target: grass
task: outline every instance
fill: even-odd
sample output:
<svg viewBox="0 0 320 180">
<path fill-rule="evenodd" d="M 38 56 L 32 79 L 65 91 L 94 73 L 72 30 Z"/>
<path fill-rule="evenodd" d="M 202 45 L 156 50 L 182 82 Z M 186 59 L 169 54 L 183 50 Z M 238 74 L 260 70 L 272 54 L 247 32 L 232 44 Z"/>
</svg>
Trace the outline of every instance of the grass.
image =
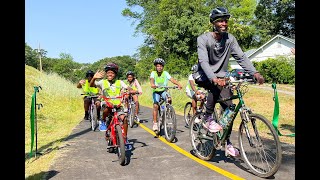
<svg viewBox="0 0 320 180">
<path fill-rule="evenodd" d="M 83 114 L 83 106 L 80 94 L 81 90 L 77 89 L 75 84 L 73 84 L 56 74 L 51 74 L 41 73 L 36 69 L 29 66 L 25 66 L 25 179 L 39 179 L 46 172 L 47 172 L 51 164 L 54 160 L 57 150 L 63 146 L 63 141 L 71 132 L 74 127 L 81 121 Z M 34 86 L 40 86 L 42 87 L 36 95 L 36 102 L 43 104 L 43 107 L 36 111 L 38 131 L 37 132 L 37 144 L 38 152 L 42 153 L 41 157 L 38 154 L 36 159 L 35 156 L 29 157 L 29 153 L 31 148 L 30 114 L 31 106 L 31 98 L 34 93 Z M 33 151 L 35 151 L 35 141 L 34 143 Z"/>
<path fill-rule="evenodd" d="M 30 180 L 33 179 L 41 179 L 46 172 L 48 172 L 50 166 L 58 156 L 58 150 L 65 147 L 64 140 L 70 135 L 72 131 L 80 122 L 83 116 L 83 103 L 80 95 L 82 90 L 76 88 L 76 84 L 72 83 L 56 74 L 41 73 L 36 69 L 29 66 L 25 66 L 25 178 Z M 253 109 L 253 111 L 263 115 L 267 118 L 271 120 L 273 115 L 273 109 L 274 103 L 272 99 L 273 95 L 273 91 L 269 91 L 264 89 L 250 88 L 244 97 L 246 105 Z M 295 97 L 278 92 L 280 107 L 280 112 L 279 123 L 280 131 L 284 134 L 295 132 Z M 42 87 L 37 94 L 37 103 L 42 103 L 43 107 L 37 110 L 38 139 L 37 142 L 38 150 L 42 155 L 35 157 L 29 157 L 31 143 L 30 122 L 31 98 L 34 93 L 34 86 L 40 86 Z M 187 81 L 186 79 L 180 81 L 184 88 L 181 90 L 168 90 L 173 99 L 173 106 L 177 114 L 183 115 L 184 106 L 189 100 L 185 93 L 185 88 Z M 141 82 L 143 93 L 139 98 L 140 105 L 152 107 L 152 91 L 148 81 Z M 281 136 L 280 141 L 294 144 L 294 138 Z M 277 89 L 290 90 L 294 91 L 294 86 L 277 85 Z M 234 128 L 238 128 L 239 124 L 239 118 L 234 123 Z M 35 144 L 33 149 L 35 152 Z M 171 82 L 169 85 L 173 85 Z"/>
</svg>

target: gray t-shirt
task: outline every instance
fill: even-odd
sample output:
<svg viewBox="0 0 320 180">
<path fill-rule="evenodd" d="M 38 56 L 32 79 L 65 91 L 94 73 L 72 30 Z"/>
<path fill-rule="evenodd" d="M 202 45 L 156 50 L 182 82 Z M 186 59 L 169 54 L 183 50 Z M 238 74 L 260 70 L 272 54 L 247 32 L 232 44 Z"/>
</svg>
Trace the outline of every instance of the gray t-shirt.
<svg viewBox="0 0 320 180">
<path fill-rule="evenodd" d="M 223 77 L 226 75 L 228 67 L 228 63 L 231 56 L 235 59 L 238 64 L 247 72 L 251 75 L 257 72 L 255 68 L 251 62 L 241 49 L 236 39 L 233 35 L 229 33 L 225 33 L 220 42 L 214 39 L 212 32 L 207 32 L 197 37 L 197 46 L 198 58 L 199 66 L 204 72 L 210 80 L 217 77 Z"/>
</svg>

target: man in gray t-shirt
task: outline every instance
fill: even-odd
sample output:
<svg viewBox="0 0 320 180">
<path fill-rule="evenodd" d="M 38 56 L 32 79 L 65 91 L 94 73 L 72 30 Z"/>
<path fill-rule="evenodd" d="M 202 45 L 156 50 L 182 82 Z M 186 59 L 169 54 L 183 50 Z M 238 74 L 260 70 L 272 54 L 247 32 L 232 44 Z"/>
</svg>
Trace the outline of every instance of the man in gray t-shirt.
<svg viewBox="0 0 320 180">
<path fill-rule="evenodd" d="M 228 28 L 228 22 L 230 15 L 225 7 L 219 7 L 214 9 L 213 9 L 210 15 L 210 21 L 213 26 L 213 32 L 207 32 L 201 35 L 197 39 L 197 44 L 198 58 L 199 70 L 204 72 L 204 74 L 208 77 L 209 81 L 205 84 L 205 88 L 209 90 L 206 107 L 205 120 L 207 121 L 206 126 L 211 132 L 216 132 L 222 129 L 222 128 L 212 117 L 216 101 L 219 97 L 229 97 L 233 94 L 231 90 L 223 87 L 226 83 L 224 77 L 227 73 L 229 59 L 231 56 L 235 58 L 237 63 L 247 72 L 255 78 L 260 84 L 264 83 L 264 79 L 256 69 L 251 62 L 243 52 L 237 42 L 237 41 L 233 35 L 227 32 Z M 239 154 L 238 150 L 233 147 L 229 139 L 230 133 L 228 136 L 226 149 L 227 153 L 233 156 L 238 156 Z M 224 109 L 233 104 L 231 100 L 221 104 L 222 108 Z"/>
</svg>

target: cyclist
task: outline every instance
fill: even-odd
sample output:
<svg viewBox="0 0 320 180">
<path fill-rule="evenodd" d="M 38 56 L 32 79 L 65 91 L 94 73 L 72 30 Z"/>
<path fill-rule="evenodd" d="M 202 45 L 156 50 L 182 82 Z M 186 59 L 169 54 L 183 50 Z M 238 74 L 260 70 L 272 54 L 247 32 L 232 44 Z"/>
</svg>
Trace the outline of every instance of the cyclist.
<svg viewBox="0 0 320 180">
<path fill-rule="evenodd" d="M 186 88 L 186 94 L 192 101 L 192 106 L 193 114 L 195 114 L 197 109 L 197 101 L 201 100 L 200 101 L 200 108 L 203 107 L 204 101 L 202 101 L 205 97 L 205 93 L 198 87 L 193 78 L 192 74 L 190 74 L 188 78 L 188 82 Z M 196 71 L 194 70 L 198 68 L 196 63 L 196 65 L 192 66 L 191 71 Z"/>
<path fill-rule="evenodd" d="M 104 71 L 100 71 L 96 72 L 90 82 L 90 86 L 92 87 L 96 87 L 100 88 L 104 96 L 110 97 L 119 96 L 121 95 L 121 89 L 128 89 L 129 91 L 133 90 L 125 84 L 122 80 L 116 80 L 116 77 L 118 73 L 119 68 L 117 64 L 113 63 L 109 63 L 104 67 Z M 111 119 L 107 118 L 112 109 L 107 107 L 103 110 L 102 120 L 99 126 L 100 131 L 106 131 L 108 124 L 110 124 Z M 124 121 L 123 122 L 124 131 L 125 137 L 124 137 L 127 143 L 128 143 L 127 136 L 128 125 L 127 118 L 125 118 L 125 114 L 123 110 L 123 106 L 121 108 L 117 110 L 119 115 L 120 120 Z M 120 99 L 114 99 L 112 100 L 108 101 L 114 105 L 118 105 L 122 102 L 121 101 Z M 106 140 L 110 139 L 110 135 L 106 133 Z M 100 80 L 96 82 L 96 79 L 102 79 Z M 106 78 L 102 78 L 105 76 L 106 74 Z"/>
<path fill-rule="evenodd" d="M 86 97 L 89 95 L 95 95 L 99 94 L 99 89 L 94 87 L 90 87 L 90 82 L 94 75 L 94 73 L 92 70 L 88 70 L 86 73 L 85 79 L 80 80 L 78 84 L 77 83 L 77 88 L 81 88 L 83 89 L 83 93 L 85 94 L 83 98 L 84 100 L 84 106 L 85 114 L 84 118 L 85 120 L 89 120 L 88 118 L 89 112 L 88 114 L 89 107 L 91 103 L 91 102 L 90 98 Z M 97 108 L 97 112 L 98 120 L 100 117 L 100 99 L 96 98 L 94 98 L 94 101 Z"/>
<path fill-rule="evenodd" d="M 197 37 L 197 46 L 199 70 L 203 72 L 208 79 L 204 86 L 209 91 L 207 99 L 206 110 L 204 119 L 207 121 L 206 126 L 211 132 L 216 132 L 222 129 L 221 127 L 212 116 L 216 102 L 219 97 L 228 97 L 232 95 L 232 91 L 230 89 L 224 88 L 226 82 L 224 78 L 227 73 L 228 64 L 230 56 L 234 57 L 236 61 L 242 68 L 256 79 L 260 84 L 264 83 L 264 78 L 255 68 L 249 59 L 243 52 L 234 36 L 227 32 L 228 28 L 228 22 L 230 15 L 226 8 L 222 7 L 219 7 L 212 10 L 209 17 L 213 28 L 213 32 L 207 32 Z M 230 141 L 230 133 L 227 140 L 226 151 L 230 156 L 239 156 L 239 151 L 233 147 Z M 231 100 L 221 104 L 222 108 L 224 109 L 233 103 Z"/>
<path fill-rule="evenodd" d="M 129 70 L 126 74 L 127 79 L 126 84 L 133 89 L 131 92 L 132 93 L 139 93 L 141 96 L 142 92 L 142 89 L 139 82 L 138 81 L 135 77 L 135 76 L 134 72 L 130 71 Z M 136 108 L 134 114 L 137 121 L 140 122 L 139 118 L 138 117 L 139 108 L 138 95 L 136 94 L 132 94 L 133 101 L 135 102 Z M 129 95 L 126 95 L 125 100 L 125 104 L 127 110 L 128 105 L 128 101 Z"/>
<path fill-rule="evenodd" d="M 164 99 L 166 99 L 166 92 L 164 88 L 159 88 L 156 86 L 167 86 L 168 84 L 168 80 L 172 82 L 174 84 L 178 86 L 179 90 L 183 89 L 179 82 L 172 77 L 171 76 L 168 72 L 163 70 L 165 63 L 165 61 L 161 58 L 156 58 L 153 62 L 154 65 L 156 69 L 156 71 L 152 71 L 150 76 L 150 80 L 151 88 L 153 88 L 153 94 L 152 92 L 153 100 L 153 131 L 159 130 L 158 129 L 157 122 L 157 118 L 158 104 L 160 100 L 160 96 Z M 168 100 L 170 104 L 172 103 L 172 99 L 168 93 Z"/>
</svg>

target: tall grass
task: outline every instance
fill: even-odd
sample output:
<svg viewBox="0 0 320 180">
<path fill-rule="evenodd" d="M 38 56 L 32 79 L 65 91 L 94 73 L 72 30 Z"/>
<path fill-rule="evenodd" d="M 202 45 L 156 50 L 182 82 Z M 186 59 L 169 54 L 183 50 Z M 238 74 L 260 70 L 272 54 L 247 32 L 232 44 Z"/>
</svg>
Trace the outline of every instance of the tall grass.
<svg viewBox="0 0 320 180">
<path fill-rule="evenodd" d="M 53 161 L 57 150 L 62 146 L 62 142 L 71 132 L 74 127 L 81 121 L 83 114 L 83 102 L 81 96 L 81 90 L 76 88 L 76 85 L 70 82 L 56 74 L 41 73 L 36 69 L 26 65 L 25 68 L 25 158 L 25 177 L 28 179 L 39 179 L 46 172 Z M 31 107 L 31 98 L 34 93 L 34 86 L 40 86 L 42 87 L 36 95 L 36 102 L 43 104 L 43 108 L 37 109 L 37 124 L 38 128 L 37 137 L 37 144 L 38 152 L 44 154 L 36 157 L 38 158 L 30 157 L 29 156 L 31 145 L 30 115 Z M 33 149 L 35 152 L 35 143 Z"/>
</svg>

